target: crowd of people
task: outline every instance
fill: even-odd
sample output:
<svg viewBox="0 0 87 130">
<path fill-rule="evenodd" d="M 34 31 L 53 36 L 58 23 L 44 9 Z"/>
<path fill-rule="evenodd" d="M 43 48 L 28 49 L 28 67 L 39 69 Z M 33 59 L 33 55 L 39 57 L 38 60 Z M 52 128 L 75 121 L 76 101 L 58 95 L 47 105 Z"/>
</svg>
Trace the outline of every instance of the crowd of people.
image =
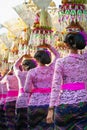
<svg viewBox="0 0 87 130">
<path fill-rule="evenodd" d="M 66 45 L 66 49 L 67 49 L 69 54 L 68 55 L 64 57 L 60 57 L 60 55 L 58 51 L 52 46 L 48 44 L 41 45 L 37 47 L 37 50 L 33 57 L 26 58 L 25 59 L 26 55 L 21 56 L 14 64 L 10 70 L 6 70 L 3 75 L 1 72 L 0 83 L 0 130 L 87 130 L 87 52 L 86 52 L 79 54 L 79 50 L 84 50 L 86 46 L 86 42 L 84 37 L 82 34 L 78 33 L 68 33 L 65 37 L 64 42 Z"/>
</svg>

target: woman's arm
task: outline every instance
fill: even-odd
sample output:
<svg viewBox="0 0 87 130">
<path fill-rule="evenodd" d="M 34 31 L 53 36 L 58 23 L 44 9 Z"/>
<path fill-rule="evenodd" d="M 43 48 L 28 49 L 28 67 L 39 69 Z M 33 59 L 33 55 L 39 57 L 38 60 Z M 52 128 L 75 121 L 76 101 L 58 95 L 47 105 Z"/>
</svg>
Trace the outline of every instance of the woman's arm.
<svg viewBox="0 0 87 130">
<path fill-rule="evenodd" d="M 4 76 L 3 76 L 2 80 L 0 82 L 2 83 L 6 83 L 7 81 L 7 74 Z"/>
<path fill-rule="evenodd" d="M 48 48 L 51 52 L 53 56 L 51 57 L 53 58 L 51 64 L 49 65 L 54 65 L 57 59 L 60 58 L 60 54 L 59 53 L 53 46 L 49 45 L 48 44 Z"/>
<path fill-rule="evenodd" d="M 51 52 L 52 52 L 55 57 L 60 58 L 60 54 L 59 53 L 53 46 L 49 45 L 48 47 Z"/>
<path fill-rule="evenodd" d="M 50 65 L 54 65 L 54 64 L 59 57 L 60 59 L 60 55 L 58 51 L 52 46 L 48 44 L 43 44 L 45 45 L 40 45 L 36 47 L 39 48 L 49 49 L 53 56 L 52 57 L 53 59 Z"/>
<path fill-rule="evenodd" d="M 29 70 L 27 74 L 24 87 L 24 91 L 27 93 L 31 93 L 32 92 L 33 82 L 33 74 L 32 70 Z"/>
<path fill-rule="evenodd" d="M 23 57 L 22 55 L 14 64 L 14 72 L 19 71 L 20 71 L 19 67 L 21 64 Z"/>
<path fill-rule="evenodd" d="M 30 54 L 26 54 L 22 56 L 15 62 L 14 66 L 14 70 L 17 71 L 21 71 L 20 66 L 23 60 L 31 58 L 31 55 Z"/>
<path fill-rule="evenodd" d="M 47 119 L 46 118 L 47 122 L 48 123 L 52 123 L 53 121 L 53 119 L 54 107 L 58 105 L 59 103 L 59 101 L 60 89 L 63 82 L 62 77 L 63 76 L 61 62 L 58 61 L 60 60 L 57 60 L 55 66 L 54 74 L 52 83 L 52 87 L 50 101 L 48 112 Z"/>
<path fill-rule="evenodd" d="M 57 103 L 57 106 L 59 101 L 58 98 L 59 100 L 60 88 L 63 83 L 63 66 L 61 61 L 63 60 L 59 59 L 56 61 L 54 72 L 52 84 L 52 88 L 51 93 L 50 102 L 49 106 L 52 107 L 54 107 Z"/>
</svg>

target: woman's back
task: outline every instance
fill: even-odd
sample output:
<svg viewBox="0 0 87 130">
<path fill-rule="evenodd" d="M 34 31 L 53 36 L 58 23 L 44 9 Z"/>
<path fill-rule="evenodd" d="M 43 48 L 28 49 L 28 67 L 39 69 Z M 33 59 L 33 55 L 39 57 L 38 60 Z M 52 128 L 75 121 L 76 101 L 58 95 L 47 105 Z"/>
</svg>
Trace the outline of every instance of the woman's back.
<svg viewBox="0 0 87 130">
<path fill-rule="evenodd" d="M 30 89 L 28 91 L 30 92 L 34 89 L 42 88 L 43 89 L 48 88 L 48 89 L 50 88 L 51 90 L 52 82 L 53 74 L 54 70 L 54 66 L 39 66 L 29 71 L 27 77 L 31 77 L 27 79 L 29 80 L 28 81 L 29 83 L 26 89 Z M 44 105 L 49 104 L 50 96 L 50 94 L 48 93 L 32 93 L 29 103 L 31 105 Z"/>
<path fill-rule="evenodd" d="M 79 82 L 84 81 L 85 83 L 85 80 L 87 85 L 87 77 L 86 79 L 87 75 L 86 77 L 87 73 L 87 68 L 86 70 L 87 66 L 87 63 L 83 56 L 78 54 L 70 54 L 69 56 L 64 58 L 62 61 L 63 66 L 63 70 L 64 76 L 63 74 L 64 80 L 63 78 L 64 83 L 71 82 Z"/>
<path fill-rule="evenodd" d="M 32 71 L 34 72 L 33 75 L 34 73 L 33 82 L 34 87 L 38 88 L 42 88 L 46 87 L 44 88 L 51 87 L 51 83 L 53 76 L 54 68 L 53 67 L 45 66 L 40 66 L 38 67 L 37 67 L 33 70 Z"/>
<path fill-rule="evenodd" d="M 86 92 L 87 87 L 87 62 L 84 57 L 83 55 L 77 54 L 70 54 L 70 55 L 64 58 L 58 59 L 56 63 L 57 69 L 56 67 L 57 72 L 56 70 L 55 75 L 57 75 L 57 76 L 54 82 L 54 85 L 58 86 L 58 91 L 55 90 L 55 95 L 54 96 L 58 94 L 56 94 L 59 90 L 59 93 L 61 93 L 60 95 L 60 99 L 59 104 L 63 104 L 61 103 L 66 104 L 64 103 L 69 104 L 78 103 L 80 100 L 80 102 L 83 101 L 87 101 L 87 90 Z M 76 90 L 72 91 L 68 90 L 64 90 L 60 92 L 60 86 L 63 84 L 60 84 L 60 79 L 61 75 L 62 77 L 63 82 L 62 82 L 65 86 L 65 84 L 76 83 L 84 83 L 85 85 L 85 87 L 86 89 L 78 90 L 78 91 Z M 58 105 L 58 101 L 57 99 L 57 104 L 55 105 Z"/>
</svg>

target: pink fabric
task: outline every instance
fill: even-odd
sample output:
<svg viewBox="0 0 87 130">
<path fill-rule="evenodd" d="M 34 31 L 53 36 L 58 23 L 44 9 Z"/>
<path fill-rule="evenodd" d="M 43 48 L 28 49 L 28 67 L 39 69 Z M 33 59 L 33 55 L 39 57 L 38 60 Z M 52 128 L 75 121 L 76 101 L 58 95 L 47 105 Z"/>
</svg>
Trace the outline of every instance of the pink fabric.
<svg viewBox="0 0 87 130">
<path fill-rule="evenodd" d="M 0 100 L 2 98 L 2 94 L 0 94 Z"/>
<path fill-rule="evenodd" d="M 58 59 L 56 62 L 54 74 L 52 83 L 52 87 L 50 99 L 50 106 L 57 106 L 61 104 L 75 104 L 81 102 L 79 101 L 84 102 L 86 102 L 87 100 L 87 60 L 83 55 L 77 54 L 70 54 L 70 55 L 63 58 Z M 86 89 L 80 89 L 77 91 L 69 91 L 71 90 L 63 91 L 61 89 L 61 84 L 67 84 L 71 83 L 73 84 L 76 83 L 85 83 L 81 85 L 83 86 L 80 85 L 82 84 L 79 84 L 80 88 L 84 88 L 84 84 Z M 73 90 L 78 89 L 77 85 L 74 86 L 77 87 L 72 89 L 75 89 Z M 67 88 L 70 87 L 68 84 Z"/>
<path fill-rule="evenodd" d="M 78 90 L 85 89 L 85 84 L 83 83 L 67 83 L 69 84 L 65 84 L 61 86 L 61 89 L 64 90 L 74 90 L 72 91 Z"/>
<path fill-rule="evenodd" d="M 32 90 L 32 93 L 50 93 L 51 92 L 51 88 L 36 88 Z"/>
<path fill-rule="evenodd" d="M 18 96 L 18 91 L 10 90 L 9 90 L 7 94 L 8 97 L 11 97 Z"/>
<path fill-rule="evenodd" d="M 11 91 L 16 90 L 18 90 L 19 86 L 18 87 L 18 82 L 17 78 L 14 74 L 12 75 L 8 75 L 6 76 L 6 80 L 8 91 L 11 90 Z"/>
<path fill-rule="evenodd" d="M 6 83 L 2 83 L 1 85 L 2 89 L 2 94 L 0 94 L 1 95 L 2 95 L 0 100 L 0 104 L 5 104 L 7 95 L 7 88 Z"/>
<path fill-rule="evenodd" d="M 20 88 L 19 91 L 19 93 L 24 93 L 24 88 Z"/>
<path fill-rule="evenodd" d="M 2 94 L 2 98 L 6 98 L 7 96 L 7 94 Z"/>
<path fill-rule="evenodd" d="M 15 73 L 18 80 L 19 89 L 18 96 L 16 102 L 16 108 L 26 108 L 28 106 L 29 94 L 26 94 L 24 91 L 24 86 L 26 78 L 27 72 L 29 71 L 20 71 L 20 70 L 15 68 Z"/>
<path fill-rule="evenodd" d="M 37 66 L 36 68 L 29 70 L 27 76 L 26 75 L 26 80 L 24 88 L 24 91 L 29 94 L 31 94 L 31 96 L 29 100 L 29 104 L 27 105 L 32 106 L 37 106 L 44 105 L 48 105 L 50 100 L 50 90 L 46 90 L 46 93 L 45 90 L 43 95 L 43 90 L 39 91 L 41 90 L 38 90 L 44 88 L 44 90 L 51 87 L 52 86 L 52 82 L 54 70 L 55 63 L 57 59 L 58 57 L 59 59 L 59 55 L 58 51 L 56 51 L 52 46 L 51 49 L 53 53 L 55 56 L 54 60 L 53 61 L 50 65 L 46 66 Z M 35 89 L 33 93 L 32 92 L 33 89 Z"/>
<path fill-rule="evenodd" d="M 7 89 L 7 93 L 6 102 L 8 102 L 15 101 L 17 97 L 18 94 L 14 91 L 18 91 L 18 82 L 17 78 L 14 74 L 12 75 L 6 75 L 4 81 L 6 84 Z M 3 88 L 3 91 L 5 91 L 5 88 Z"/>
</svg>

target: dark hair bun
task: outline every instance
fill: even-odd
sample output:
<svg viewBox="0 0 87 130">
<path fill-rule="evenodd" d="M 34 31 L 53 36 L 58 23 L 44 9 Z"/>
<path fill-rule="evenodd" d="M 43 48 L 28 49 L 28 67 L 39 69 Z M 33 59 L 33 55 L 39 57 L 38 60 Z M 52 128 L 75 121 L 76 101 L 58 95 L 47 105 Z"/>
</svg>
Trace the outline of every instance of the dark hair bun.
<svg viewBox="0 0 87 130">
<path fill-rule="evenodd" d="M 70 47 L 74 49 L 78 49 L 81 50 L 85 48 L 86 44 L 86 42 L 83 36 L 79 33 L 70 33 L 66 35 L 64 42 L 67 44 L 69 44 Z"/>
<path fill-rule="evenodd" d="M 27 70 L 34 68 L 37 66 L 35 61 L 32 59 L 25 59 L 22 64 L 22 65 L 26 66 Z"/>
<path fill-rule="evenodd" d="M 40 62 L 40 63 L 45 64 L 49 64 L 51 61 L 51 56 L 50 52 L 49 52 L 46 50 L 40 50 L 36 52 L 34 56 L 34 58 Z"/>
</svg>

